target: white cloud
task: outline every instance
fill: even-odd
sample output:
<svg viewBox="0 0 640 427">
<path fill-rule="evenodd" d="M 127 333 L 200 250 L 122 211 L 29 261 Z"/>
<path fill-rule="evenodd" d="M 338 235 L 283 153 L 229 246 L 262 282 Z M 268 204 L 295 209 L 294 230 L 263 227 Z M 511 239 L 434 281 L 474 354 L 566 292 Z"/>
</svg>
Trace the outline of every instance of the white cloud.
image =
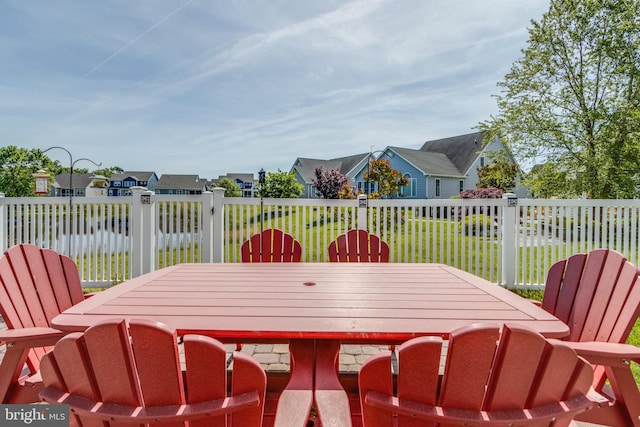
<svg viewBox="0 0 640 427">
<path fill-rule="evenodd" d="M 251 0 L 227 2 L 156 0 L 85 2 L 34 0 L 11 0 L 0 3 L 0 133 L 4 142 L 30 148 L 63 145 L 76 155 L 129 169 L 152 169 L 160 173 L 197 173 L 206 178 L 230 172 L 289 169 L 297 156 L 325 158 L 367 152 L 373 144 L 378 150 L 389 144 L 416 148 L 425 140 L 466 133 L 495 110 L 496 85 L 525 47 L 530 19 L 539 20 L 549 3 L 536 0 L 513 2 L 509 0 L 454 0 L 443 2 L 417 0 L 369 1 L 271 1 Z"/>
</svg>

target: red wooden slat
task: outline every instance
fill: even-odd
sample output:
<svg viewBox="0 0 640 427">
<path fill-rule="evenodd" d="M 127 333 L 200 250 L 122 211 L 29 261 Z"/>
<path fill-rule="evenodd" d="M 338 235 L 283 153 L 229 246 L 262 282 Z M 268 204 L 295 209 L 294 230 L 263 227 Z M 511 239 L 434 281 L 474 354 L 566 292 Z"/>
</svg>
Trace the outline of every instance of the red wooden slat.
<svg viewBox="0 0 640 427">
<path fill-rule="evenodd" d="M 604 266 L 607 254 L 606 250 L 596 250 L 589 253 L 588 257 L 581 276 L 568 323 L 571 330 L 568 340 L 580 341 L 580 336 L 585 326 L 587 317 L 591 308 Z M 570 277 L 570 273 L 568 270 L 565 277 Z"/>
<path fill-rule="evenodd" d="M 391 366 L 391 357 L 390 353 L 382 353 L 373 356 L 366 360 L 359 373 L 358 384 L 361 400 L 364 400 L 369 392 L 379 392 L 389 396 L 393 394 L 393 382 Z M 363 426 L 372 427 L 390 427 L 393 419 L 391 412 L 365 404 L 362 401 L 361 405 Z"/>
<path fill-rule="evenodd" d="M 93 373 L 91 362 L 87 356 L 83 338 L 79 333 L 67 335 L 60 340 L 51 354 L 46 356 L 41 371 L 45 386 L 52 385 L 80 396 L 95 400 L 100 400 L 100 394 Z M 91 427 L 103 427 L 103 423 L 90 419 L 85 418 L 72 416 L 84 425 Z"/>
<path fill-rule="evenodd" d="M 46 251 L 30 245 L 21 245 L 24 261 L 32 279 L 38 298 L 34 301 L 27 300 L 32 307 L 37 308 L 36 302 L 38 300 L 46 319 L 37 325 L 44 326 L 49 324 L 50 320 L 62 311 L 58 306 L 57 295 L 54 289 L 54 283 L 51 281 L 48 270 L 47 260 L 44 256 Z M 57 258 L 55 262 L 59 264 L 58 254 L 52 253 Z M 64 309 L 72 305 L 69 301 Z M 61 286 L 67 287 L 66 282 Z M 64 278 L 63 274 L 60 275 Z"/>
<path fill-rule="evenodd" d="M 5 284 L 10 297 L 11 303 L 15 307 L 20 319 L 19 321 L 22 327 L 43 326 L 48 325 L 47 318 L 41 305 L 32 276 L 21 246 L 16 246 L 8 249 L 4 256 L 8 259 L 9 267 L 12 273 L 7 273 Z"/>
<path fill-rule="evenodd" d="M 369 234 L 366 230 L 360 229 L 351 229 L 346 233 L 339 235 L 335 240 L 331 242 L 328 248 L 329 258 L 330 262 L 388 262 L 389 258 L 389 248 L 387 243 L 383 241 L 377 236 L 373 234 Z"/>
<path fill-rule="evenodd" d="M 533 384 L 534 384 L 539 362 L 544 354 L 546 343 L 543 337 L 529 330 L 516 326 L 505 325 L 503 328 L 487 387 L 484 405 L 484 409 L 491 411 L 525 407 Z"/>
<path fill-rule="evenodd" d="M 183 337 L 186 372 L 186 381 L 187 399 L 189 403 L 195 403 L 213 399 L 221 399 L 227 397 L 227 385 L 226 354 L 224 345 L 217 340 L 199 335 L 187 335 Z M 215 418 L 191 422 L 189 427 L 225 427 L 226 417 L 215 417 Z"/>
<path fill-rule="evenodd" d="M 561 318 L 562 314 L 557 308 L 560 291 L 562 287 L 562 282 L 564 278 L 564 272 L 567 260 L 563 259 L 553 264 L 548 271 L 547 274 L 544 291 L 544 297 L 540 307 L 551 313 L 557 313 L 556 316 L 566 322 L 568 319 L 568 314 L 564 313 L 567 317 L 564 319 Z"/>
<path fill-rule="evenodd" d="M 89 329 L 84 334 L 88 356 L 91 361 L 96 382 L 102 399 L 115 403 L 138 406 L 142 405 L 142 396 L 140 396 L 135 364 L 132 351 L 129 342 L 129 336 L 126 324 L 124 320 L 113 319 Z"/>
<path fill-rule="evenodd" d="M 490 327 L 469 326 L 455 331 L 451 334 L 450 339 L 439 401 L 440 406 L 464 409 L 478 410 L 482 408 L 488 376 L 500 331 L 498 326 Z"/>
<path fill-rule="evenodd" d="M 604 250 L 605 257 L 601 268 L 601 272 L 597 279 L 597 283 L 594 290 L 591 306 L 586 315 L 583 328 L 579 338 L 580 341 L 592 341 L 596 339 L 603 321 L 607 321 L 607 317 L 613 317 L 617 318 L 619 314 L 619 306 L 612 310 L 608 310 L 611 299 L 617 287 L 622 288 L 628 286 L 620 281 L 620 275 L 627 260 L 622 255 L 616 252 Z M 588 265 L 593 257 L 593 252 L 588 255 Z"/>
<path fill-rule="evenodd" d="M 234 352 L 234 357 L 232 377 L 232 395 L 236 396 L 248 392 L 257 390 L 259 392 L 260 402 L 258 406 L 234 413 L 231 416 L 233 426 L 257 426 L 261 425 L 264 412 L 265 393 L 267 380 L 265 372 L 257 361 L 245 354 L 238 352 Z"/>
<path fill-rule="evenodd" d="M 574 351 L 568 347 L 563 345 L 547 345 L 544 354 L 541 358 L 540 363 L 540 367 L 530 393 L 525 407 L 549 404 L 563 400 L 567 397 L 568 389 L 572 384 L 574 378 L 577 359 Z"/>
<path fill-rule="evenodd" d="M 179 405 L 185 403 L 184 389 L 177 345 L 177 337 L 175 331 L 157 322 L 145 320 L 132 320 L 129 325 L 129 333 L 137 370 L 139 383 L 145 405 L 150 406 Z"/>
<path fill-rule="evenodd" d="M 261 232 L 252 236 L 241 245 L 241 254 L 242 262 L 246 263 L 253 262 L 257 263 L 262 262 L 268 263 L 275 262 L 300 262 L 302 254 L 301 245 L 292 236 L 277 229 L 266 229 Z"/>
<path fill-rule="evenodd" d="M 398 376 L 397 395 L 400 402 L 406 399 L 430 405 L 436 405 L 439 379 L 439 368 L 442 349 L 442 339 L 438 337 L 422 337 L 403 344 L 397 348 L 398 354 Z M 419 427 L 424 425 L 423 421 L 414 418 L 399 416 L 399 423 L 404 427 Z"/>
<path fill-rule="evenodd" d="M 554 312 L 562 320 L 566 323 L 570 323 L 570 316 L 571 316 L 583 271 L 584 266 L 586 262 L 586 254 L 577 254 L 572 256 L 567 260 L 567 264 L 565 268 L 565 273 L 561 290 L 558 299 L 558 304 Z"/>
</svg>

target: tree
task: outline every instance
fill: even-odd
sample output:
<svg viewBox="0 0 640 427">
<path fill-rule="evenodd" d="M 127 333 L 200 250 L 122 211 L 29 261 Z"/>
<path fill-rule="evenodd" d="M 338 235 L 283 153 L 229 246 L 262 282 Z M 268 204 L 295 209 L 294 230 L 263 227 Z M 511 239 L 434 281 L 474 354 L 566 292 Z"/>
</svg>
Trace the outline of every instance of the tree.
<svg viewBox="0 0 640 427">
<path fill-rule="evenodd" d="M 320 197 L 326 199 L 340 199 L 340 193 L 344 185 L 348 185 L 348 177 L 336 169 L 326 170 L 321 167 L 317 167 L 315 170 L 315 178 L 312 179 L 312 183 L 316 188 L 316 194 Z"/>
<path fill-rule="evenodd" d="M 219 180 L 214 186 L 220 187 L 225 189 L 224 197 L 241 197 L 242 193 L 237 183 L 233 180 L 227 177 L 226 177 Z"/>
<path fill-rule="evenodd" d="M 59 163 L 52 161 L 38 149 L 29 149 L 19 148 L 15 146 L 0 147 L 0 190 L 8 197 L 28 197 L 34 195 L 35 187 L 35 181 L 32 174 L 41 169 L 46 170 L 52 178 L 62 169 Z"/>
<path fill-rule="evenodd" d="M 545 180 L 545 171 L 564 174 L 565 180 L 546 180 L 559 186 L 546 190 L 574 197 L 583 194 L 591 198 L 627 198 L 639 196 L 640 183 L 640 50 L 640 0 L 551 0 L 549 9 L 539 22 L 532 21 L 527 48 L 523 52 L 523 56 L 513 64 L 510 71 L 498 85 L 502 90 L 496 98 L 499 114 L 479 126 L 489 131 L 489 138 L 497 133 L 522 165 L 549 165 L 528 177 L 526 183 L 533 187 L 538 180 Z"/>
<path fill-rule="evenodd" d="M 297 182 L 294 173 L 290 173 L 279 170 L 276 172 L 270 172 L 266 174 L 265 183 L 260 186 L 258 193 L 259 197 L 276 198 L 298 198 L 302 193 L 304 188 L 303 185 Z"/>
<path fill-rule="evenodd" d="M 378 183 L 378 187 L 377 191 L 373 192 L 368 196 L 371 198 L 386 198 L 400 191 L 400 189 L 408 184 L 408 179 L 402 176 L 402 173 L 392 168 L 388 160 L 380 159 L 378 160 L 374 160 L 369 163 L 369 170 L 363 174 L 364 180 L 369 183 L 376 182 Z"/>
<path fill-rule="evenodd" d="M 516 179 L 519 172 L 519 168 L 517 164 L 510 162 L 499 161 L 494 163 L 488 164 L 478 169 L 479 182 L 475 185 L 479 188 L 488 188 L 493 187 L 501 189 L 504 191 L 512 191 L 516 185 Z"/>
<path fill-rule="evenodd" d="M 124 173 L 124 169 L 118 166 L 113 166 L 115 167 L 109 167 L 95 170 L 93 173 L 97 175 L 101 175 L 105 177 L 110 178 L 113 174 L 120 173 Z"/>
</svg>

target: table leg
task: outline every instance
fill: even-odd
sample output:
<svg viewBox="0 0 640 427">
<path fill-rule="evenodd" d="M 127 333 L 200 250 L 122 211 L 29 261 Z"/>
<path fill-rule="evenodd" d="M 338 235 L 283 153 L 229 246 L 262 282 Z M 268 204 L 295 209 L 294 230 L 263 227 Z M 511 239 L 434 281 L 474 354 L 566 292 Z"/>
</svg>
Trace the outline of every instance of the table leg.
<svg viewBox="0 0 640 427">
<path fill-rule="evenodd" d="M 314 372 L 315 350 L 315 340 L 293 339 L 289 343 L 290 357 L 290 376 L 289 381 L 284 391 L 282 392 L 278 401 L 275 420 L 274 427 L 306 427 L 313 401 Z"/>
<path fill-rule="evenodd" d="M 316 359 L 314 392 L 316 405 L 320 419 L 323 425 L 330 426 L 336 426 L 351 427 L 351 416 L 348 396 L 338 378 L 338 367 L 340 347 L 340 342 L 337 340 L 318 340 L 316 343 Z"/>
</svg>

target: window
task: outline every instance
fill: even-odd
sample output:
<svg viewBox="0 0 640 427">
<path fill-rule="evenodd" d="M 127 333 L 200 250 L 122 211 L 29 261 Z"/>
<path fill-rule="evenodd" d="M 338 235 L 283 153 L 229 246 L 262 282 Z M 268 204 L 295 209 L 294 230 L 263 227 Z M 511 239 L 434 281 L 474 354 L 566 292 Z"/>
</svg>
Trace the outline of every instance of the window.
<svg viewBox="0 0 640 427">
<path fill-rule="evenodd" d="M 441 180 L 438 178 L 436 178 L 435 181 L 435 195 L 436 197 L 440 197 L 441 195 Z"/>
<path fill-rule="evenodd" d="M 400 195 L 406 197 L 416 197 L 417 193 L 417 179 L 415 178 L 411 178 L 410 174 L 407 173 L 402 176 L 407 179 L 408 182 L 406 186 L 402 187 L 400 190 Z"/>
<path fill-rule="evenodd" d="M 459 192 L 463 192 L 464 190 L 464 180 L 460 180 L 459 183 Z"/>
</svg>

